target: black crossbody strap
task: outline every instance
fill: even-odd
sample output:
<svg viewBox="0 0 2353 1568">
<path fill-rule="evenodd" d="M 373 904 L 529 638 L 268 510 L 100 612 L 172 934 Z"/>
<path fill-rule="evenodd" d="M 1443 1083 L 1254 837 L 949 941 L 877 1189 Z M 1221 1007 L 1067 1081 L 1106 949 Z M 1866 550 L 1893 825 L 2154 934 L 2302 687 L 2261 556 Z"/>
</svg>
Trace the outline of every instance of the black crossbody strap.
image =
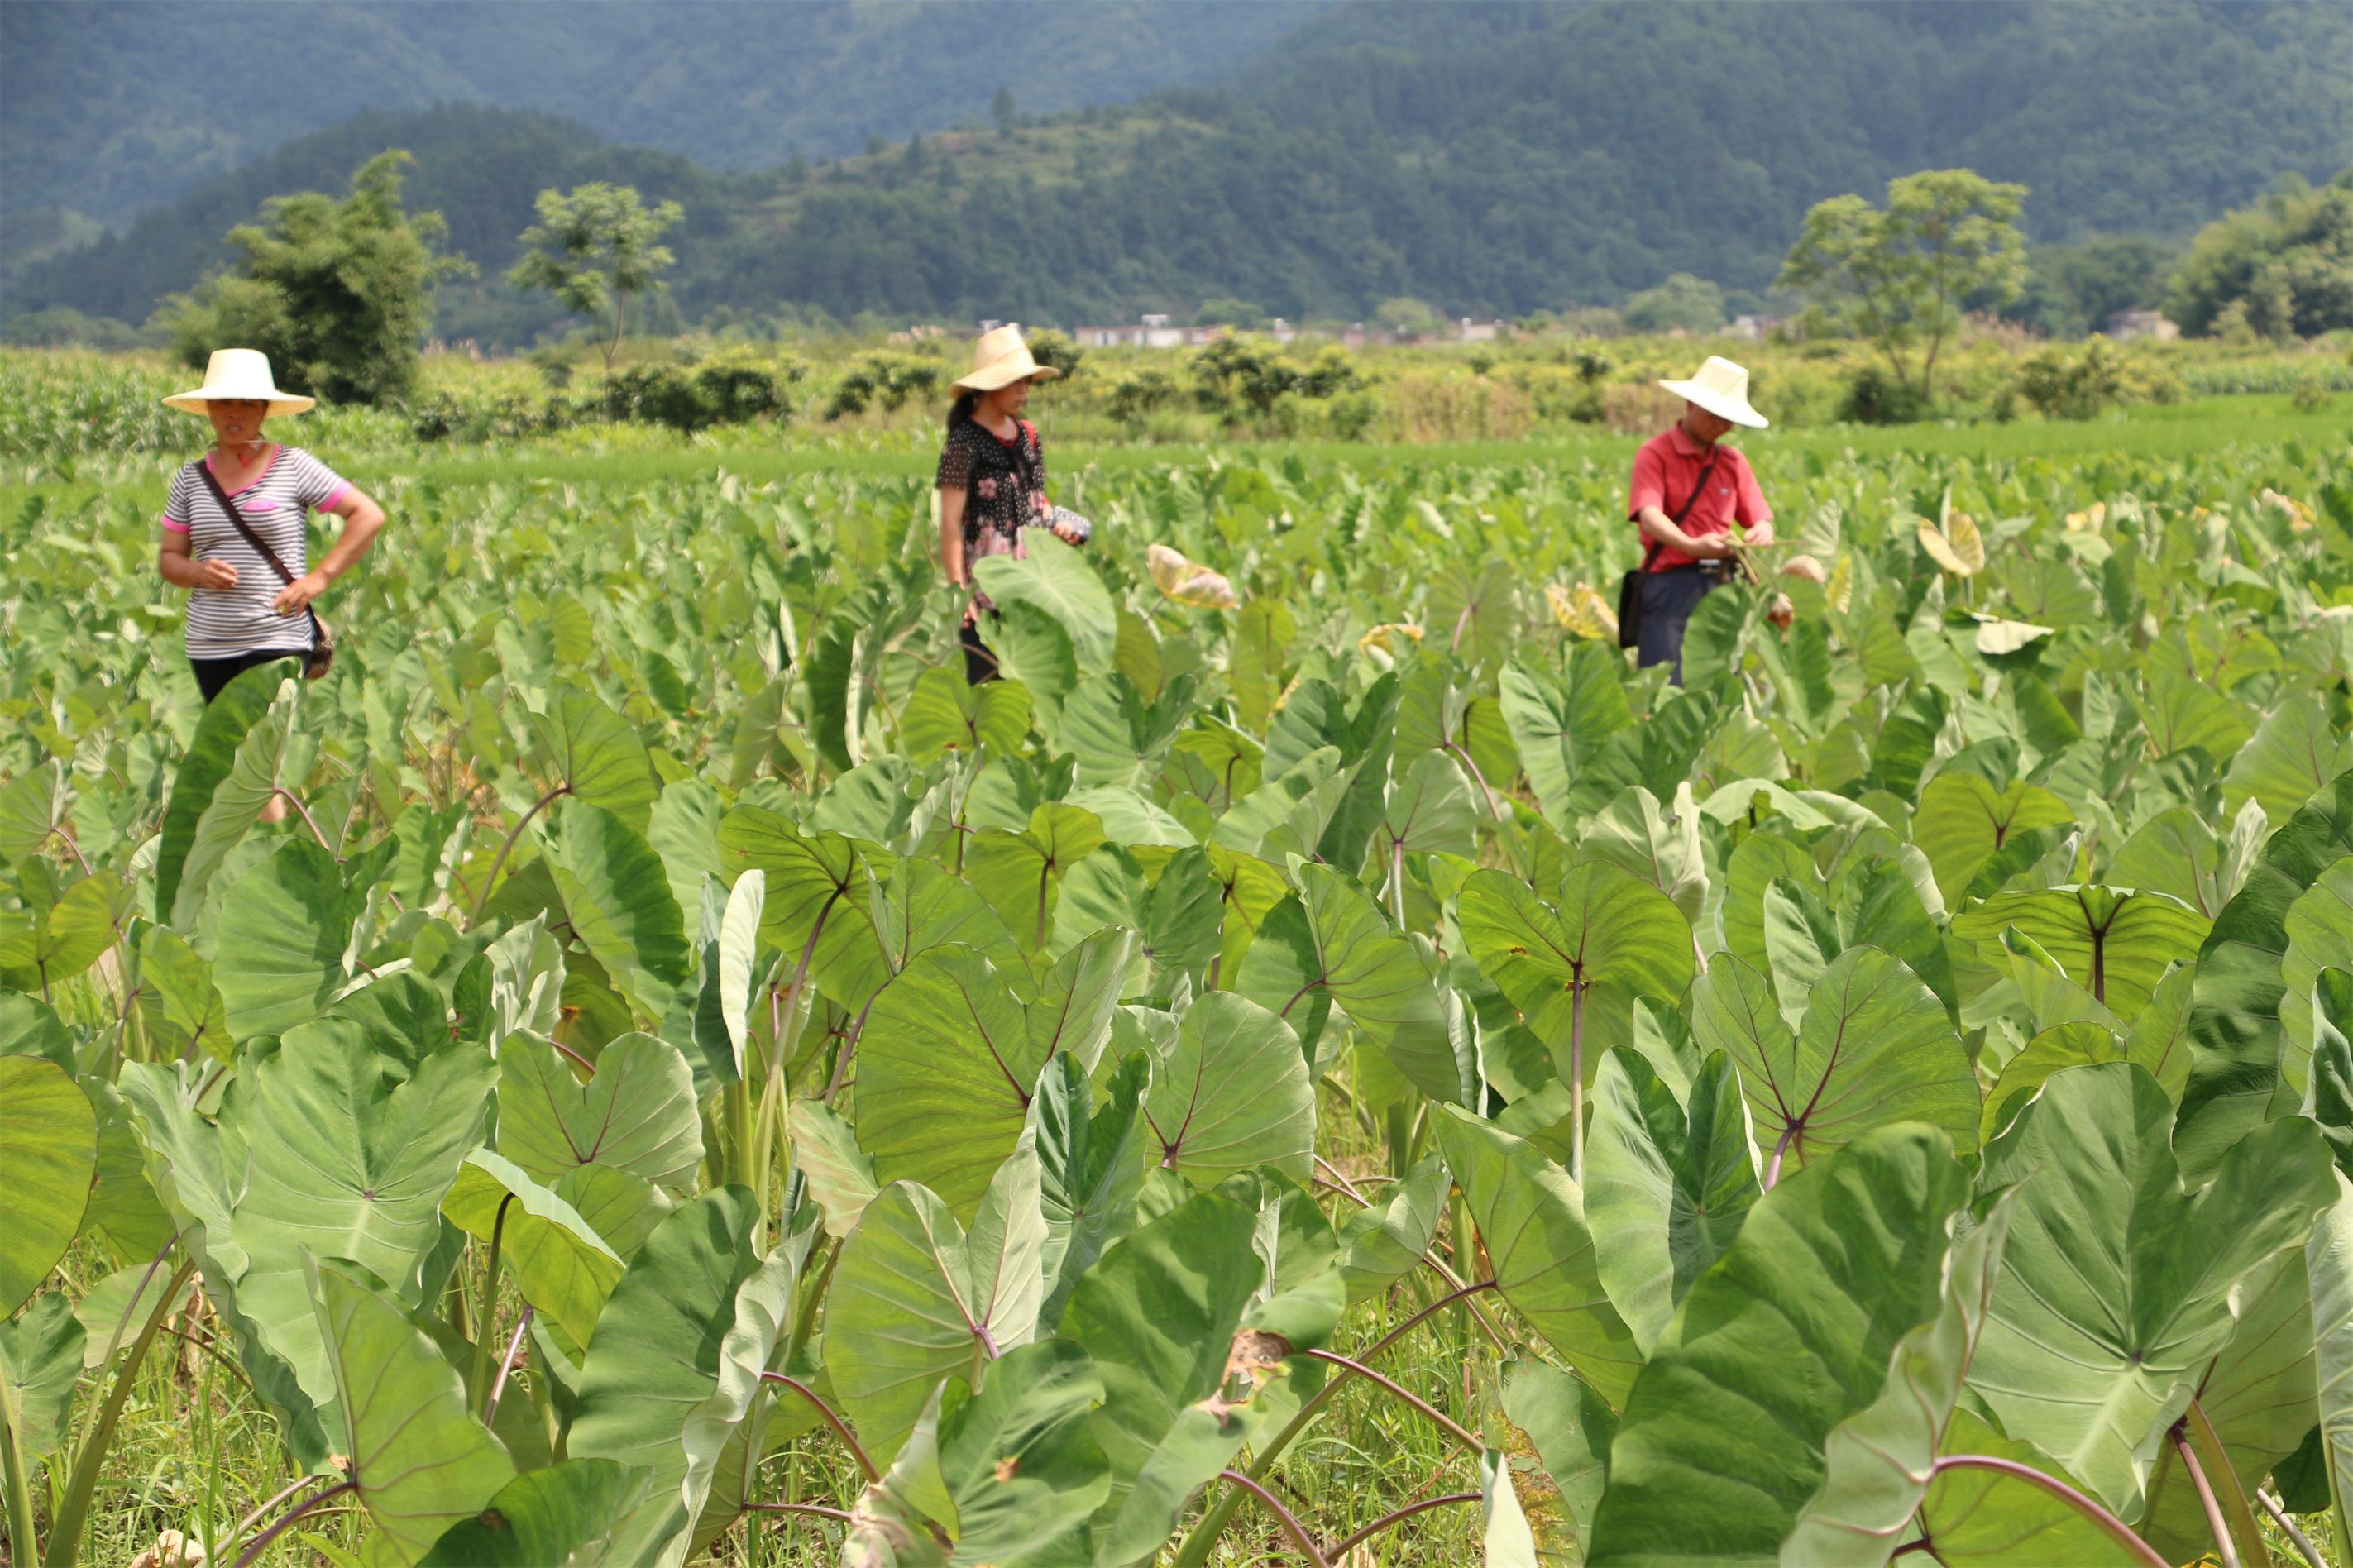
<svg viewBox="0 0 2353 1568">
<path fill-rule="evenodd" d="M 1675 512 L 1671 520 L 1676 527 L 1680 528 L 1705 487 L 1720 455 L 1720 448 L 1712 448 L 1708 461 L 1704 467 L 1694 488 L 1682 507 Z M 1643 570 L 1647 571 L 1663 547 L 1659 542 L 1652 540 L 1648 542 L 1643 562 Z"/>
<path fill-rule="evenodd" d="M 200 458 L 195 464 L 216 500 L 249 545 L 269 563 L 284 584 L 290 585 L 297 580 L 278 554 L 244 519 L 207 462 Z M 306 607 L 305 612 L 312 623 L 315 633 L 322 633 L 315 610 Z"/>
</svg>

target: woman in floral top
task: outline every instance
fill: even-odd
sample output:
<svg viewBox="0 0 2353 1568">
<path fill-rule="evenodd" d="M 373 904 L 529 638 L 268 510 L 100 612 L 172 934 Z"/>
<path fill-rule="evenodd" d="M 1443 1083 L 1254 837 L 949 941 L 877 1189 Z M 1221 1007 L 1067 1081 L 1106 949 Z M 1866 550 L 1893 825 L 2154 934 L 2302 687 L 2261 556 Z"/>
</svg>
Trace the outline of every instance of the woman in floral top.
<svg viewBox="0 0 2353 1568">
<path fill-rule="evenodd" d="M 1035 426 L 1019 417 L 1032 382 L 1055 378 L 1061 373 L 1034 361 L 1015 325 L 984 333 L 976 345 L 974 371 L 955 384 L 959 395 L 948 416 L 946 438 L 937 469 L 942 556 L 947 580 L 959 588 L 971 584 L 970 562 L 992 554 L 1023 555 L 1022 529 L 1050 524 L 1041 443 Z M 977 684 L 998 678 L 998 661 L 979 637 L 979 615 L 995 613 L 986 595 L 975 590 L 963 616 L 959 639 L 965 650 L 968 682 Z M 1082 536 L 1066 524 L 1055 524 L 1052 531 L 1068 543 L 1079 543 Z"/>
</svg>

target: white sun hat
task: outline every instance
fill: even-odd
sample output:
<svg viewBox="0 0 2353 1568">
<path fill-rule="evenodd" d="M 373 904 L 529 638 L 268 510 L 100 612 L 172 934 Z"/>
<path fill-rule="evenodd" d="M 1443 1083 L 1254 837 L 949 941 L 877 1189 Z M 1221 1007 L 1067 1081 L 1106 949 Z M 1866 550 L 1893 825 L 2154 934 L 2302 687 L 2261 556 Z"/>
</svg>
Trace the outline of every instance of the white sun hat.
<svg viewBox="0 0 2353 1568">
<path fill-rule="evenodd" d="M 975 342 L 973 371 L 952 384 L 958 389 L 980 392 L 993 391 L 1024 379 L 1050 380 L 1061 375 L 1059 370 L 1039 364 L 1031 354 L 1016 324 L 1008 324 L 983 333 Z"/>
<path fill-rule="evenodd" d="M 1737 425 L 1753 428 L 1767 428 L 1769 422 L 1751 406 L 1747 399 L 1749 374 L 1746 367 L 1717 356 L 1709 356 L 1694 377 L 1687 380 L 1661 380 L 1657 384 L 1682 398 Z"/>
<path fill-rule="evenodd" d="M 164 398 L 168 406 L 203 415 L 211 401 L 267 401 L 269 416 L 304 413 L 314 406 L 314 398 L 286 393 L 277 388 L 268 357 L 258 350 L 233 348 L 214 351 L 209 357 L 203 386 Z"/>
</svg>

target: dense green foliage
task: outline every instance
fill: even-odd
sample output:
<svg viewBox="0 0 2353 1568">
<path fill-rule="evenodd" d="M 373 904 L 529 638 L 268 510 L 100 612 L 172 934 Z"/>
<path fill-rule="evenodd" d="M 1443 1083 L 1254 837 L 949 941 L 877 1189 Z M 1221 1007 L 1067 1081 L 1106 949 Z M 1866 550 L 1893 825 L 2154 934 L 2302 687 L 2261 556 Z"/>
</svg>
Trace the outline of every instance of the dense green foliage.
<svg viewBox="0 0 2353 1568">
<path fill-rule="evenodd" d="M 2316 191 L 2293 183 L 2253 207 L 2230 215 L 2200 233 L 2168 289 L 2166 304 L 2188 331 L 2250 332 L 2274 339 L 2313 335 L 2353 325 L 2353 164 Z"/>
<path fill-rule="evenodd" d="M 433 288 L 445 276 L 470 268 L 463 260 L 435 254 L 447 227 L 438 213 L 408 213 L 401 199 L 407 153 L 391 150 L 373 159 L 353 175 L 345 199 L 309 192 L 274 201 L 265 207 L 266 226 L 240 226 L 228 237 L 241 257 L 237 271 L 210 278 L 170 313 L 176 353 L 185 364 L 200 368 L 214 350 L 230 343 L 258 349 L 269 355 L 283 387 L 342 402 L 372 405 L 405 400 L 416 383 L 418 343 L 431 330 Z"/>
<path fill-rule="evenodd" d="M 834 319 L 1113 321 L 1222 298 L 1290 319 L 1371 320 L 1382 300 L 1425 299 L 1452 318 L 1615 301 L 1681 271 L 1715 281 L 1746 310 L 1771 282 L 1808 207 L 1927 166 L 1962 166 L 2031 187 L 2023 225 L 2039 241 L 2135 232 L 2179 238 L 2290 171 L 2325 180 L 2353 147 L 2353 98 L 2334 65 L 2353 51 L 2353 20 L 2335 5 L 2023 5 L 2020 6 L 1362 5 L 1321 15 L 1223 85 L 1014 128 L 934 134 L 832 165 L 750 158 L 771 172 L 729 180 L 575 137 L 559 150 L 543 123 L 468 121 L 469 133 L 438 142 L 406 114 L 364 147 L 340 130 L 289 145 L 266 184 L 202 188 L 127 245 L 22 268 L 7 296 L 12 311 L 62 306 L 135 322 L 161 291 L 189 286 L 219 232 L 269 193 L 335 186 L 362 158 L 395 143 L 419 154 L 418 200 L 449 215 L 458 248 L 495 277 L 538 189 L 606 179 L 684 204 L 676 301 L 691 321 L 722 305 L 744 315 L 817 308 Z M 681 26 L 631 57 L 670 110 L 713 116 L 726 138 L 664 142 L 714 158 L 772 121 L 728 95 L 739 71 L 685 71 L 658 62 L 728 36 Z M 1098 9 L 1060 6 L 984 36 L 1011 73 L 1022 49 L 1067 27 L 1091 37 Z M 488 300 L 444 313 L 460 334 L 518 343 L 548 317 Z M 599 134 L 637 136 L 602 79 L 559 100 Z M 932 45 L 985 100 L 997 76 L 967 68 L 961 22 Z M 1179 52 L 1226 47 L 1229 21 Z"/>
<path fill-rule="evenodd" d="M 756 483 L 706 443 L 673 478 L 574 464 L 546 483 L 500 453 L 425 476 L 372 412 L 294 426 L 391 508 L 385 544 L 332 597 L 343 651 L 326 683 L 263 667 L 199 707 L 146 556 L 166 453 L 116 445 L 115 487 L 80 504 L 0 490 L 0 1414 L 14 1560 L 121 1561 L 168 1526 L 231 1563 L 279 1520 L 302 1550 L 392 1563 L 1191 1564 L 1409 1563 L 1885 1563 L 1915 1539 L 1971 1563 L 2275 1563 L 2266 1500 L 2343 1549 L 2353 1421 L 2353 450 L 2305 437 L 1957 458 L 1926 428 L 1868 447 L 1772 430 L 1744 439 L 1792 548 L 1814 558 L 1785 633 L 1742 586 L 1702 602 L 1679 689 L 1630 666 L 1592 591 L 1634 558 L 1620 513 L 1628 443 L 1513 455 L 1159 453 L 1055 471 L 1098 524 L 1092 542 L 979 563 L 1009 680 L 966 687 L 917 464 L 827 463 Z M 11 462 L 81 415 L 30 377 L 0 385 Z M 190 1452 L 146 1468 L 111 1446 L 178 1415 Z M 209 1434 L 232 1427 L 254 1472 L 223 1480 Z"/>
</svg>

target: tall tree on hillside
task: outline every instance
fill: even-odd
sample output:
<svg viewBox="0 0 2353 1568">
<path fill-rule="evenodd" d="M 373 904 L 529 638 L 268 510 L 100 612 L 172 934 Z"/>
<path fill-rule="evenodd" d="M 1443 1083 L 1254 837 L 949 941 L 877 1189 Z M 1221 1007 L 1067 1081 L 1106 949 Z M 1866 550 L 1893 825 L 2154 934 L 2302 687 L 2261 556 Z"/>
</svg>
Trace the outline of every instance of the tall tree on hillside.
<svg viewBox="0 0 2353 1568">
<path fill-rule="evenodd" d="M 659 287 L 659 274 L 675 260 L 670 249 L 658 243 L 660 235 L 683 218 L 681 206 L 670 200 L 649 210 L 636 188 L 600 183 L 581 185 L 567 193 L 542 190 L 535 203 L 539 222 L 518 237 L 527 254 L 508 274 L 509 284 L 520 289 L 549 291 L 569 310 L 590 317 L 603 332 L 609 314 L 609 334 L 600 346 L 608 377 L 625 332 L 628 298 Z"/>
<path fill-rule="evenodd" d="M 2022 289 L 2026 275 L 2025 243 L 2016 222 L 2028 189 L 2024 185 L 1988 181 L 1969 169 L 1925 172 L 1890 181 L 1884 210 L 1852 194 L 1820 202 L 1810 210 L 1778 280 L 1878 345 L 1899 381 L 1915 383 L 1909 357 L 1915 344 L 1922 348 L 1915 383 L 1923 401 L 1932 398 L 1935 363 L 1966 300 L 2005 305 Z"/>
<path fill-rule="evenodd" d="M 2167 310 L 2188 333 L 2227 334 L 2238 327 L 2274 340 L 2353 326 L 2353 166 L 2316 191 L 2296 178 L 2285 180 L 2260 204 L 2231 214 L 2200 232 L 2168 292 Z"/>
<path fill-rule="evenodd" d="M 442 277 L 473 271 L 470 262 L 434 252 L 447 227 L 438 213 L 407 214 L 400 197 L 410 154 L 395 149 L 372 158 L 354 174 L 345 199 L 312 191 L 272 198 L 263 205 L 263 223 L 231 229 L 227 241 L 243 255 L 238 271 L 209 279 L 190 296 L 176 297 L 165 307 L 178 356 L 190 366 L 202 366 L 212 350 L 224 346 L 253 347 L 267 353 L 283 386 L 335 401 L 374 404 L 404 397 L 414 385 L 420 344 L 431 323 L 432 289 Z"/>
</svg>

